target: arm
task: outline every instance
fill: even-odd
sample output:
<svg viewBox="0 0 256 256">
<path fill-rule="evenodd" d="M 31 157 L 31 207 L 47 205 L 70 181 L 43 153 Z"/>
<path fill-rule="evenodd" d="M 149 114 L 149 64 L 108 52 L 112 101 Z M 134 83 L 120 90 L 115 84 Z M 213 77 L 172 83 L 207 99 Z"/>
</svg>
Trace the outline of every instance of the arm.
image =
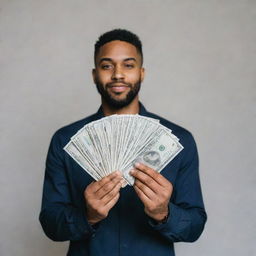
<svg viewBox="0 0 256 256">
<path fill-rule="evenodd" d="M 121 187 L 121 176 L 119 172 L 115 172 L 97 182 L 93 182 L 87 186 L 84 192 L 84 206 L 82 209 L 76 206 L 75 202 L 71 200 L 70 186 L 66 174 L 66 168 L 64 163 L 62 146 L 57 135 L 55 135 L 51 142 L 47 158 L 43 194 L 42 207 L 40 215 L 40 222 L 47 236 L 53 240 L 57 241 L 76 240 L 83 240 L 91 237 L 95 231 L 92 226 L 107 217 L 109 211 L 116 203 L 119 197 L 119 191 Z"/>
<path fill-rule="evenodd" d="M 94 231 L 90 224 L 87 221 L 85 217 L 85 209 L 80 209 L 73 204 L 70 194 L 70 189 L 66 175 L 66 168 L 64 162 L 62 150 L 63 151 L 59 136 L 55 134 L 52 139 L 47 156 L 43 191 L 42 206 L 39 219 L 46 235 L 51 239 L 55 241 L 78 240 L 86 239 L 92 235 Z"/>
<path fill-rule="evenodd" d="M 144 204 L 146 213 L 150 218 L 149 222 L 153 229 L 160 233 L 171 241 L 176 242 L 180 241 L 187 242 L 192 242 L 199 238 L 204 228 L 204 225 L 206 221 L 206 214 L 204 208 L 201 191 L 198 168 L 198 156 L 195 144 L 193 138 L 192 138 L 184 156 L 185 161 L 181 168 L 178 172 L 174 187 L 172 185 L 169 181 L 160 174 L 149 168 L 142 165 L 135 167 L 138 169 L 132 174 L 136 179 L 134 187 L 138 195 Z M 164 223 L 160 222 L 164 219 Z"/>
</svg>

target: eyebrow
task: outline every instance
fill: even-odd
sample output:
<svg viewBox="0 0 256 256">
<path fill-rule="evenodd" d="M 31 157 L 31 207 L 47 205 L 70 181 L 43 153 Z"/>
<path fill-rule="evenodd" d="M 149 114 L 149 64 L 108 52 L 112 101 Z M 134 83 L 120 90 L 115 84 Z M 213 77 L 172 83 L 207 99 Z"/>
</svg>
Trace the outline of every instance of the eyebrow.
<svg viewBox="0 0 256 256">
<path fill-rule="evenodd" d="M 113 59 L 109 58 L 104 58 L 100 59 L 100 60 L 99 64 L 100 63 L 104 61 L 114 62 L 113 61 Z M 131 57 L 130 58 L 126 58 L 122 61 L 126 61 L 124 62 L 129 61 L 133 61 L 137 62 L 137 60 L 135 58 Z"/>
</svg>

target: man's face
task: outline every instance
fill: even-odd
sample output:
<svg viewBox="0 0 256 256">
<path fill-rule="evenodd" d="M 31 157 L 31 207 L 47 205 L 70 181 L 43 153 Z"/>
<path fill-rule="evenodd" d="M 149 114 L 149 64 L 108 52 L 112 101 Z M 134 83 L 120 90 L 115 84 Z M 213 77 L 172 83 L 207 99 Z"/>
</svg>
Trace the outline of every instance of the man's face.
<svg viewBox="0 0 256 256">
<path fill-rule="evenodd" d="M 141 67 L 142 63 L 141 56 L 137 51 L 136 47 L 129 43 L 122 41 L 116 40 L 105 44 L 99 49 L 99 53 L 96 57 L 95 69 L 93 69 L 93 78 L 98 90 L 102 97 L 102 100 L 110 106 L 117 109 L 124 107 L 128 105 L 134 100 L 138 99 L 138 93 L 140 89 L 140 85 L 143 80 L 144 76 L 144 68 Z"/>
</svg>

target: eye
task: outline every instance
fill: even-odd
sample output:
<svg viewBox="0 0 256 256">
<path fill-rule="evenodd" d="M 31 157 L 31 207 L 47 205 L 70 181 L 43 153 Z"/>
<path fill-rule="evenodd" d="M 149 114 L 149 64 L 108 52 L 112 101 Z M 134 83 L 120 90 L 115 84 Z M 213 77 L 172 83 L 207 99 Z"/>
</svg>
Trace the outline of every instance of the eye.
<svg viewBox="0 0 256 256">
<path fill-rule="evenodd" d="M 111 69 L 112 67 L 112 65 L 108 64 L 105 64 L 101 65 L 101 68 L 105 70 Z"/>
<path fill-rule="evenodd" d="M 133 68 L 134 68 L 134 64 L 127 63 L 126 62 L 125 67 L 130 69 Z"/>
</svg>

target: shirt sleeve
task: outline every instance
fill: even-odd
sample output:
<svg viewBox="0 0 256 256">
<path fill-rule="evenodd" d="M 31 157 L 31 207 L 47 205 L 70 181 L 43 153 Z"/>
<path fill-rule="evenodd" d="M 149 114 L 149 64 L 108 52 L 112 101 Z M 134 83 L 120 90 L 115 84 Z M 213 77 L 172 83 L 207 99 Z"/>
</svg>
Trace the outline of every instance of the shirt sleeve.
<svg viewBox="0 0 256 256">
<path fill-rule="evenodd" d="M 46 235 L 51 239 L 55 241 L 63 241 L 72 240 L 74 241 L 87 239 L 94 234 L 95 230 L 87 221 L 85 215 L 85 206 L 83 211 L 72 203 L 70 189 L 63 157 L 63 147 L 60 142 L 60 138 L 56 133 L 53 137 L 50 145 L 46 161 L 45 177 L 44 180 L 43 191 L 42 206 L 39 218 L 43 229 Z"/>
<path fill-rule="evenodd" d="M 151 220 L 149 220 L 149 224 L 157 231 L 172 242 L 192 242 L 198 239 L 204 228 L 207 217 L 204 207 L 199 176 L 199 168 L 197 148 L 192 135 L 190 135 L 188 144 L 183 156 L 185 160 L 183 162 L 177 176 L 174 186 L 173 194 L 169 203 L 169 215 L 167 219 L 164 223 L 158 224 Z"/>
</svg>

